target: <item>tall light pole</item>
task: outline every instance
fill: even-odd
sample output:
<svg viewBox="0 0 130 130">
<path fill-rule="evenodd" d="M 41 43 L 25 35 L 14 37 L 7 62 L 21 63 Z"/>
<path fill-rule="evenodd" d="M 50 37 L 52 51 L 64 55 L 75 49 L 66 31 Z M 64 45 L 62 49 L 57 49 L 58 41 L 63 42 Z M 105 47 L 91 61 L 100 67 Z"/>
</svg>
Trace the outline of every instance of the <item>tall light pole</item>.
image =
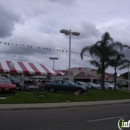
<svg viewBox="0 0 130 130">
<path fill-rule="evenodd" d="M 51 61 L 52 59 L 53 61 L 53 68 L 54 70 L 54 66 L 55 60 L 58 60 L 58 57 L 49 57 Z"/>
<path fill-rule="evenodd" d="M 64 29 L 60 30 L 60 33 L 64 33 L 65 35 L 69 35 L 69 79 L 70 81 L 71 69 L 70 71 L 71 65 L 71 35 L 79 36 L 81 34 L 78 32 L 72 32 L 71 30 L 67 30 Z"/>
<path fill-rule="evenodd" d="M 128 90 L 130 93 L 130 80 L 129 82 L 130 77 L 129 70 L 129 65 L 128 67 Z M 129 56 L 129 52 L 130 46 L 128 45 L 123 45 L 124 48 L 125 46 L 128 50 L 128 59 L 130 62 Z"/>
</svg>

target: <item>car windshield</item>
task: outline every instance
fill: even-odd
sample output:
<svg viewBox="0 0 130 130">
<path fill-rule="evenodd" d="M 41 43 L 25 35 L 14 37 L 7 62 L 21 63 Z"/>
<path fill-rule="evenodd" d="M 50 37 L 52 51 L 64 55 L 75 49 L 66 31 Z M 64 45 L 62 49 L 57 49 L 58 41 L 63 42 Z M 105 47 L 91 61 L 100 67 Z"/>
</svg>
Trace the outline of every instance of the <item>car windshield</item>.
<svg viewBox="0 0 130 130">
<path fill-rule="evenodd" d="M 2 78 L 4 79 L 0 79 L 0 83 L 11 83 L 11 81 L 10 80 L 5 78 L 6 79 Z"/>
<path fill-rule="evenodd" d="M 71 81 L 69 81 L 69 83 L 74 85 L 75 83 Z"/>
<path fill-rule="evenodd" d="M 92 85 L 96 85 L 94 83 L 88 82 L 88 84 Z"/>
<path fill-rule="evenodd" d="M 113 85 L 109 83 L 105 83 L 106 85 L 113 86 Z"/>
<path fill-rule="evenodd" d="M 86 83 L 79 81 L 80 84 L 85 85 L 86 85 Z"/>
</svg>

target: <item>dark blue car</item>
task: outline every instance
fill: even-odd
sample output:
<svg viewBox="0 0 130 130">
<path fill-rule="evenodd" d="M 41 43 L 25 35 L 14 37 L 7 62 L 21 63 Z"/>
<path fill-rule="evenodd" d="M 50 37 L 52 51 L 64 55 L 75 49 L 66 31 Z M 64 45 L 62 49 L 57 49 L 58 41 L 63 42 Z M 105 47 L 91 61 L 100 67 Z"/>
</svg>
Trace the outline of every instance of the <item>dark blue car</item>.
<svg viewBox="0 0 130 130">
<path fill-rule="evenodd" d="M 80 94 L 87 92 L 87 87 L 82 85 L 77 85 L 73 82 L 68 80 L 54 80 L 56 81 L 51 81 L 43 82 L 39 83 L 39 88 L 43 88 L 43 86 L 45 90 L 52 92 L 62 91 L 63 92 L 78 92 Z"/>
</svg>

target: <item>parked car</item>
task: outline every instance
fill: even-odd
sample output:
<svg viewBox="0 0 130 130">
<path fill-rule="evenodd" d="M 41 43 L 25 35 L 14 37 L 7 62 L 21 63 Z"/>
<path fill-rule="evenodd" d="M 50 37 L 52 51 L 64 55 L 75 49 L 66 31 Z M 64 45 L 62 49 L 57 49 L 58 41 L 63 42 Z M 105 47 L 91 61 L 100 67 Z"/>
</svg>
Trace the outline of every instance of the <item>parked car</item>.
<svg viewBox="0 0 130 130">
<path fill-rule="evenodd" d="M 108 83 L 105 82 L 105 89 L 109 89 L 113 90 L 114 88 L 114 84 Z M 117 87 L 116 85 L 116 89 L 119 89 L 118 85 Z"/>
<path fill-rule="evenodd" d="M 101 89 L 101 85 L 90 82 L 87 82 L 85 83 L 91 86 L 91 89 Z"/>
<path fill-rule="evenodd" d="M 12 83 L 16 85 L 17 89 L 21 90 L 22 88 L 23 90 L 24 85 L 23 81 L 16 77 L 11 77 L 10 79 Z"/>
<path fill-rule="evenodd" d="M 23 86 L 24 90 L 38 90 L 38 84 L 34 81 L 29 81 L 31 80 L 27 81 L 29 80 L 25 81 L 24 82 L 24 88 Z"/>
<path fill-rule="evenodd" d="M 81 94 L 85 92 L 87 92 L 87 87 L 82 85 L 77 85 L 73 82 L 68 80 L 54 80 L 56 81 L 51 81 L 47 82 L 49 81 L 39 84 L 40 87 L 40 84 L 42 88 L 42 85 L 45 89 L 46 90 L 52 92 L 56 92 L 60 91 L 65 92 L 79 92 L 77 93 Z"/>
<path fill-rule="evenodd" d="M 53 82 L 50 80 L 41 80 L 37 83 L 38 86 L 38 90 L 41 91 L 45 91 L 45 85 L 50 82 Z"/>
<path fill-rule="evenodd" d="M 78 85 L 82 85 L 87 87 L 87 89 L 91 89 L 91 86 L 90 85 L 85 83 L 86 82 L 80 81 L 75 81 L 74 83 Z"/>
<path fill-rule="evenodd" d="M 14 83 L 13 85 L 11 81 L 10 80 L 10 79 L 4 77 L 0 77 L 0 93 L 10 93 L 15 94 L 16 92 L 16 86 Z"/>
</svg>

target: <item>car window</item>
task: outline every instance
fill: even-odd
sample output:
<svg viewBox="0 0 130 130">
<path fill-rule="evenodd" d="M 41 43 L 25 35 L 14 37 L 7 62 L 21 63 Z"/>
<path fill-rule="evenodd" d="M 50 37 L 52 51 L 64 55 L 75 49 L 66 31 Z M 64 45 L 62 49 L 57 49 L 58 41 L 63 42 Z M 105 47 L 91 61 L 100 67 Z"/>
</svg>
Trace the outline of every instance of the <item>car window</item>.
<svg viewBox="0 0 130 130">
<path fill-rule="evenodd" d="M 107 85 L 109 84 L 105 83 L 106 86 L 109 86 Z"/>
<path fill-rule="evenodd" d="M 11 83 L 11 81 L 10 80 L 5 78 L 6 79 L 2 78 L 4 79 L 0 79 L 0 83 Z"/>
<path fill-rule="evenodd" d="M 71 81 L 67 81 L 70 83 L 68 84 L 73 84 L 74 86 L 75 83 Z"/>
<path fill-rule="evenodd" d="M 32 81 L 24 81 L 24 84 L 34 84 L 36 82 Z"/>
<path fill-rule="evenodd" d="M 74 83 L 78 85 L 78 82 L 74 82 Z"/>
<path fill-rule="evenodd" d="M 45 80 L 43 80 L 39 82 L 43 83 L 47 83 L 46 82 Z"/>
<path fill-rule="evenodd" d="M 45 81 L 47 83 L 53 82 L 49 80 Z"/>
<path fill-rule="evenodd" d="M 0 79 L 0 83 L 3 83 L 2 79 Z"/>
<path fill-rule="evenodd" d="M 57 82 L 55 83 L 62 84 L 62 81 L 60 80 L 58 80 L 54 82 Z"/>
<path fill-rule="evenodd" d="M 63 81 L 64 86 L 65 85 L 69 85 L 70 83 L 67 81 Z"/>
<path fill-rule="evenodd" d="M 51 80 L 38 80 L 40 81 L 36 83 L 40 84 L 38 83 L 42 84 L 40 83 L 44 84 L 52 82 Z"/>
<path fill-rule="evenodd" d="M 91 85 L 96 85 L 93 83 L 88 83 Z"/>
</svg>

